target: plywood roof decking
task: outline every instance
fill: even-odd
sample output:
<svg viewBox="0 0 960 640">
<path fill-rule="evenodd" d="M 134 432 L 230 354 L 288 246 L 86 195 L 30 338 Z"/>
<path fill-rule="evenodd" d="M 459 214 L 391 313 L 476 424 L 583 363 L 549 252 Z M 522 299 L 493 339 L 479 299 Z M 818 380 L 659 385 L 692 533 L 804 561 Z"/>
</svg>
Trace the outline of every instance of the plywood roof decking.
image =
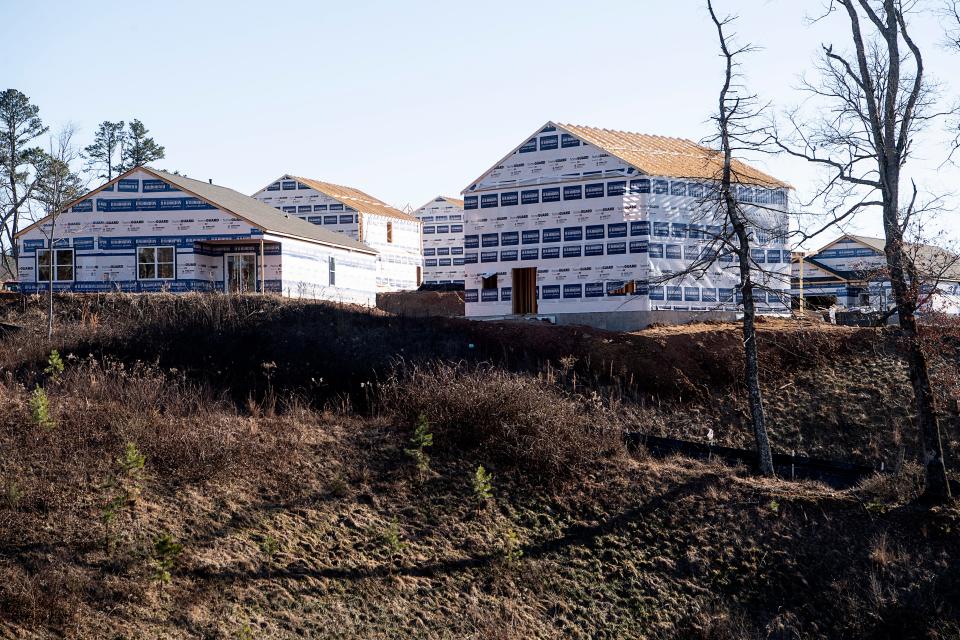
<svg viewBox="0 0 960 640">
<path fill-rule="evenodd" d="M 141 165 L 126 172 L 65 206 L 64 212 L 76 203 L 92 196 L 136 171 L 142 171 L 175 186 L 180 190 L 195 196 L 216 207 L 234 215 L 269 233 L 294 237 L 314 242 L 372 254 L 377 254 L 376 250 L 343 234 L 331 231 L 296 217 L 285 214 L 271 206 L 229 188 L 146 167 Z M 48 219 L 48 216 L 19 232 L 19 236 Z"/>
<path fill-rule="evenodd" d="M 445 196 L 439 196 L 449 203 L 454 205 L 459 208 L 463 209 L 464 205 L 464 200 Z"/>
<path fill-rule="evenodd" d="M 464 205 L 463 200 L 458 199 L 451 197 L 439 195 L 434 198 L 417 209 L 418 211 L 425 208 L 430 206 L 442 200 L 459 208 L 463 209 Z"/>
<path fill-rule="evenodd" d="M 706 179 L 718 179 L 723 165 L 723 156 L 717 151 L 685 139 L 612 130 L 569 124 L 557 124 L 556 126 L 620 159 L 647 175 L 681 178 Z M 789 188 L 790 185 L 734 158 L 732 167 L 736 182 L 756 185 L 772 188 Z"/>
<path fill-rule="evenodd" d="M 397 209 L 364 192 L 354 188 L 297 176 L 288 176 L 289 179 L 298 181 L 330 197 L 359 212 L 385 216 L 410 221 L 419 222 L 416 218 Z"/>
</svg>

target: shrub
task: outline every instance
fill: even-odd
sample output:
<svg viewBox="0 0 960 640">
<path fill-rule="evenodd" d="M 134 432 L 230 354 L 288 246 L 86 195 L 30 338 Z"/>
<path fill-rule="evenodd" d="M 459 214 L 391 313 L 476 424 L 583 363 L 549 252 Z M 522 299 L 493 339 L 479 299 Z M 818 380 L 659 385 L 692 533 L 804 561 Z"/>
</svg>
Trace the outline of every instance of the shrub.
<svg viewBox="0 0 960 640">
<path fill-rule="evenodd" d="M 260 549 L 264 556 L 268 565 L 272 566 L 274 562 L 275 557 L 279 550 L 279 543 L 277 539 L 270 534 L 266 534 L 260 542 Z"/>
<path fill-rule="evenodd" d="M 428 431 L 429 425 L 425 417 L 421 414 L 419 418 L 413 435 L 411 439 L 412 448 L 405 449 L 405 454 L 414 461 L 416 468 L 421 479 L 430 469 L 430 459 L 425 449 L 433 445 L 433 435 Z"/>
<path fill-rule="evenodd" d="M 54 348 L 49 355 L 47 367 L 44 369 L 44 373 L 54 380 L 56 380 L 64 371 L 64 363 L 58 351 Z"/>
<path fill-rule="evenodd" d="M 163 534 L 154 541 L 153 550 L 153 554 L 154 580 L 161 584 L 167 584 L 171 582 L 171 573 L 183 549 L 182 545 L 176 542 L 170 534 Z"/>
<path fill-rule="evenodd" d="M 562 480 L 575 478 L 605 457 L 623 450 L 622 428 L 615 416 L 598 402 L 588 402 L 575 395 L 566 393 L 540 379 L 512 373 L 490 366 L 472 368 L 441 363 L 431 365 L 398 367 L 381 387 L 379 400 L 384 410 L 409 423 L 424 417 L 432 427 L 437 451 L 453 449 L 464 451 L 483 450 L 485 458 L 495 461 L 500 467 L 515 470 L 532 479 Z"/>
<path fill-rule="evenodd" d="M 122 455 L 115 459 L 115 470 L 108 479 L 105 485 L 107 492 L 107 501 L 101 513 L 101 518 L 106 530 L 106 546 L 110 548 L 115 536 L 113 525 L 121 511 L 133 505 L 139 497 L 142 491 L 143 472 L 145 464 L 145 458 L 133 442 L 128 442 Z"/>
<path fill-rule="evenodd" d="M 49 409 L 49 401 L 45 390 L 37 385 L 32 393 L 28 403 L 31 417 L 34 424 L 46 428 L 53 428 L 54 422 L 50 416 Z"/>
<path fill-rule="evenodd" d="M 474 494 L 479 502 L 485 503 L 492 499 L 493 495 L 492 478 L 494 477 L 479 464 L 474 474 L 472 483 Z"/>
<path fill-rule="evenodd" d="M 512 528 L 508 528 L 502 533 L 500 554 L 501 558 L 505 565 L 510 566 L 516 566 L 520 561 L 524 554 L 521 542 L 517 533 Z"/>
<path fill-rule="evenodd" d="M 397 556 L 401 554 L 406 545 L 402 540 L 402 532 L 397 517 L 394 516 L 389 523 L 382 529 L 380 537 L 386 549 L 391 556 Z"/>
</svg>

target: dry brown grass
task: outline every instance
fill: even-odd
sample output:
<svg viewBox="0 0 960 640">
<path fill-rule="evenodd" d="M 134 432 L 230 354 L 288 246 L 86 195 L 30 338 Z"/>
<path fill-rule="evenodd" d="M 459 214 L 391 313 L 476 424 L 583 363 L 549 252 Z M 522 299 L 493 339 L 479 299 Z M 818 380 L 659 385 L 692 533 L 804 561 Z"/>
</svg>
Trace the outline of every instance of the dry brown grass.
<svg viewBox="0 0 960 640">
<path fill-rule="evenodd" d="M 739 432 L 720 408 L 736 410 L 736 381 L 720 382 L 738 355 L 723 335 L 707 336 L 678 355 L 707 396 L 686 396 L 693 387 L 663 380 L 659 389 L 684 389 L 684 396 L 643 396 L 626 412 L 614 377 L 670 359 L 677 342 L 654 348 L 649 342 L 557 328 L 487 325 L 467 331 L 460 322 L 432 324 L 268 299 L 121 296 L 66 299 L 54 344 L 38 338 L 43 315 L 34 307 L 6 312 L 27 330 L 0 341 L 0 636 L 227 638 L 243 637 L 688 638 L 948 638 L 960 631 L 960 511 L 950 506 L 927 511 L 913 505 L 911 465 L 898 477 L 877 477 L 850 491 L 753 478 L 742 470 L 680 458 L 640 459 L 624 455 L 615 432 L 626 421 L 678 433 L 721 423 L 733 439 Z M 780 405 L 820 403 L 808 423 L 845 411 L 866 421 L 878 399 L 861 380 L 878 360 L 858 351 L 866 360 L 849 370 L 830 368 L 835 392 L 792 396 Z M 108 531 L 102 516 L 109 481 L 128 441 L 146 457 L 142 486 Z M 766 363 L 795 363 L 779 370 L 778 387 L 837 361 L 801 349 L 802 335 L 773 347 Z M 416 478 L 405 455 L 410 428 L 422 412 L 435 435 L 430 474 Z M 152 581 L 152 541 L 167 532 L 185 546 L 167 586 Z M 26 399 L 36 383 L 48 389 L 54 428 L 31 423 Z M 492 501 L 478 508 L 470 480 L 481 462 L 494 474 Z M 367 383 L 401 354 L 412 364 L 382 377 L 374 412 L 366 412 Z M 58 381 L 42 372 L 52 346 L 72 355 Z M 344 367 L 357 377 L 335 390 L 316 380 Z M 838 420 L 834 427 L 866 450 L 850 424 Z M 890 366 L 881 370 L 896 391 L 902 381 Z M 842 333 L 841 347 L 856 350 L 857 341 Z M 661 367 L 645 375 L 669 377 L 673 368 Z M 480 354 L 461 365 L 450 365 L 474 350 Z M 384 542 L 396 531 L 398 547 Z M 896 398 L 882 398 L 892 412 Z"/>
<path fill-rule="evenodd" d="M 491 366 L 471 367 L 444 363 L 398 367 L 380 388 L 380 407 L 411 426 L 421 416 L 427 419 L 434 434 L 435 449 L 476 453 L 489 464 L 513 470 L 534 482 L 575 480 L 603 459 L 624 453 L 623 424 L 616 413 L 606 407 L 595 396 L 592 401 L 560 391 L 557 387 L 538 378 L 511 373 Z"/>
</svg>

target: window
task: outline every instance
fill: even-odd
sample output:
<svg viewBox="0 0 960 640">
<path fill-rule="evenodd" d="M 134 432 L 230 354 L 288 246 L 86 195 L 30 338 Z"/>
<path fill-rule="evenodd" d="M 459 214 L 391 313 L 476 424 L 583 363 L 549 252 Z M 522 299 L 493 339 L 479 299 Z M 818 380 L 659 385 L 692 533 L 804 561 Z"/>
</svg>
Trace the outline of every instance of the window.
<svg viewBox="0 0 960 640">
<path fill-rule="evenodd" d="M 388 244 L 393 242 L 393 226 L 392 222 L 387 222 L 386 235 Z"/>
<path fill-rule="evenodd" d="M 175 278 L 174 253 L 174 247 L 141 247 L 137 248 L 138 279 L 144 280 L 155 279 L 171 279 Z"/>
<path fill-rule="evenodd" d="M 55 249 L 55 256 L 56 266 L 54 270 L 54 281 L 70 281 L 74 280 L 74 249 Z M 50 282 L 50 249 L 37 249 L 37 276 L 38 282 Z"/>
<path fill-rule="evenodd" d="M 495 289 L 498 287 L 497 274 L 493 274 L 482 278 L 482 289 L 486 290 Z"/>
<path fill-rule="evenodd" d="M 334 256 L 330 256 L 328 262 L 329 284 L 331 286 L 335 286 L 336 282 L 336 264 Z"/>
</svg>

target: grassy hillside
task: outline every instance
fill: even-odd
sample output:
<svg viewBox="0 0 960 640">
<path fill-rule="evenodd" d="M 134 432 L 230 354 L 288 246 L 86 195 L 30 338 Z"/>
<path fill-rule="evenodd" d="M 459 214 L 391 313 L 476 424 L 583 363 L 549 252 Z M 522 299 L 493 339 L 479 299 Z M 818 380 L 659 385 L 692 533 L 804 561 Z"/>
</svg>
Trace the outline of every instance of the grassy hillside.
<svg viewBox="0 0 960 640">
<path fill-rule="evenodd" d="M 839 492 L 814 483 L 772 482 L 751 477 L 745 470 L 678 459 L 658 460 L 624 450 L 618 435 L 624 427 L 698 438 L 711 425 L 726 443 L 748 442 L 738 394 L 737 335 L 727 326 L 621 335 L 574 328 L 472 323 L 458 319 L 400 319 L 377 313 L 271 299 L 157 295 L 64 298 L 53 346 L 42 339 L 42 301 L 10 302 L 0 321 L 22 327 L 0 341 L 0 637 L 396 637 L 817 638 L 821 637 L 960 638 L 960 509 L 915 507 L 916 467 Z M 908 385 L 894 335 L 879 331 L 766 326 L 761 344 L 775 446 L 846 457 L 913 456 Z M 411 441 L 422 415 L 433 442 L 419 451 Z M 947 412 L 947 442 L 956 463 L 956 415 Z M 494 474 L 489 487 L 475 485 L 478 464 Z M 938 366 L 957 367 L 946 342 Z M 63 357 L 63 372 L 48 362 L 52 346 Z M 35 388 L 45 389 L 45 411 Z"/>
</svg>

